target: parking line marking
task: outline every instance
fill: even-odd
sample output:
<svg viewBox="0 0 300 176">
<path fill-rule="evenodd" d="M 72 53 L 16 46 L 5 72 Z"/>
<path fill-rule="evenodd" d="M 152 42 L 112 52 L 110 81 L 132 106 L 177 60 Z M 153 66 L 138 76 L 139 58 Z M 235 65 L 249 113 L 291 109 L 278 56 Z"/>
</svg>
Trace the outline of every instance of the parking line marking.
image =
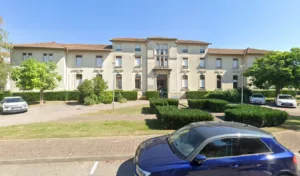
<svg viewBox="0 0 300 176">
<path fill-rule="evenodd" d="M 94 173 L 97 167 L 99 162 L 97 161 L 96 161 L 93 166 L 90 172 L 90 176 L 92 176 Z"/>
</svg>

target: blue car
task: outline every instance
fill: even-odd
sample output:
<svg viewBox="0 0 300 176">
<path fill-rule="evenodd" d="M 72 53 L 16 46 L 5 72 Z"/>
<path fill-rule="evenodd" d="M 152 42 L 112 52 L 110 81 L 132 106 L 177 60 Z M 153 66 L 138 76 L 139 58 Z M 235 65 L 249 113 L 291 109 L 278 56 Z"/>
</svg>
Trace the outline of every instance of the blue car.
<svg viewBox="0 0 300 176">
<path fill-rule="evenodd" d="M 136 152 L 134 160 L 134 175 L 137 176 L 227 176 L 298 176 L 297 161 L 295 155 L 279 143 L 276 140 L 271 134 L 253 126 L 232 122 L 198 122 L 187 125 L 170 135 L 163 136 L 150 139 L 140 144 Z"/>
</svg>

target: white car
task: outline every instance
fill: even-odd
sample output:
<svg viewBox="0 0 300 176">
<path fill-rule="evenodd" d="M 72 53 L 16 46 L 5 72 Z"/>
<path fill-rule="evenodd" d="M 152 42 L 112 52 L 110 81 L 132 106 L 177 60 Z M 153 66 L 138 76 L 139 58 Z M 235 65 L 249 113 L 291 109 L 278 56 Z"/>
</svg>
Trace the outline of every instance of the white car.
<svg viewBox="0 0 300 176">
<path fill-rule="evenodd" d="M 253 94 L 249 97 L 249 100 L 252 105 L 253 104 L 265 104 L 266 100 L 265 101 L 265 96 L 263 94 L 255 93 Z"/>
<path fill-rule="evenodd" d="M 276 99 L 275 102 L 277 106 L 286 107 L 295 107 L 295 108 L 297 107 L 297 103 L 296 99 L 292 96 L 287 94 L 279 94 Z"/>
<path fill-rule="evenodd" d="M 4 113 L 24 112 L 27 112 L 28 110 L 28 104 L 20 97 L 5 97 L 0 103 L 0 113 L 6 114 Z"/>
</svg>

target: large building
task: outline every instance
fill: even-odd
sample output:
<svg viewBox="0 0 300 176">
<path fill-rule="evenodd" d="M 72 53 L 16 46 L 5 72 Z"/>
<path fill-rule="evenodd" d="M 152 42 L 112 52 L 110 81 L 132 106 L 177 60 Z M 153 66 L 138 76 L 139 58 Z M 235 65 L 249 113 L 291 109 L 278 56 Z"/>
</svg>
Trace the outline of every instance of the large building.
<svg viewBox="0 0 300 176">
<path fill-rule="evenodd" d="M 80 83 L 86 79 L 90 79 L 96 76 L 100 76 L 107 82 L 109 89 L 115 88 L 125 90 L 137 90 L 141 96 L 146 90 L 161 90 L 166 93 L 169 97 L 183 97 L 188 90 L 210 90 L 223 89 L 223 90 L 236 88 L 242 86 L 241 66 L 243 65 L 245 69 L 251 67 L 254 60 L 264 55 L 268 51 L 248 48 L 246 49 L 221 49 L 209 48 L 210 43 L 201 41 L 187 40 L 180 40 L 176 38 L 152 37 L 146 38 L 115 38 L 111 39 L 112 45 L 78 44 L 64 44 L 53 42 L 45 43 L 23 44 L 15 44 L 11 56 L 11 63 L 14 67 L 20 65 L 22 61 L 28 58 L 34 58 L 41 62 L 52 61 L 57 64 L 57 71 L 62 77 L 62 81 L 58 83 L 56 90 L 75 90 Z M 10 86 L 12 91 L 19 91 L 12 80 Z M 244 85 L 250 84 L 248 79 L 244 79 Z"/>
</svg>

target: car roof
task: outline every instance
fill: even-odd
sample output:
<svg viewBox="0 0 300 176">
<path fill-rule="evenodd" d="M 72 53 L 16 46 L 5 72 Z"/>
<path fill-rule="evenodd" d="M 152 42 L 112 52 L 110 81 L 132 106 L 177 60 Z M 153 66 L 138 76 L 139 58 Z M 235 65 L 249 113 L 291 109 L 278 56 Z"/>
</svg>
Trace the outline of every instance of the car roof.
<svg viewBox="0 0 300 176">
<path fill-rule="evenodd" d="M 293 95 L 287 94 L 278 94 L 278 96 L 291 96 Z"/>
<path fill-rule="evenodd" d="M 235 136 L 256 137 L 273 138 L 272 134 L 269 133 L 256 127 L 250 125 L 234 122 L 195 122 L 197 123 L 192 123 L 190 124 L 191 128 L 196 128 L 196 130 L 205 140 L 209 140 L 211 138 Z"/>
<path fill-rule="evenodd" d="M 11 97 L 4 97 L 4 99 L 17 98 L 23 98 L 19 96 L 13 96 Z"/>
</svg>

